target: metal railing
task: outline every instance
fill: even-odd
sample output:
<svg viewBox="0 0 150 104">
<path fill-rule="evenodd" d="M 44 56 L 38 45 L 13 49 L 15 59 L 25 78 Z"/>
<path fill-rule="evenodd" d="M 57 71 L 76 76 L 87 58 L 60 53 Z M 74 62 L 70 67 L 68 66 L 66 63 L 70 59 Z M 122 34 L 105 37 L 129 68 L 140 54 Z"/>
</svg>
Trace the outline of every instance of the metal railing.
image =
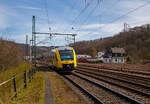
<svg viewBox="0 0 150 104">
<path fill-rule="evenodd" d="M 6 102 L 9 102 L 12 98 L 17 97 L 18 92 L 22 89 L 25 88 L 23 89 L 27 88 L 27 84 L 29 81 L 30 83 L 33 78 L 37 70 L 35 68 L 31 68 L 33 69 L 29 69 L 27 72 L 26 70 L 23 72 L 19 74 L 11 76 L 13 77 L 9 79 L 1 83 L 0 82 L 0 87 L 3 86 L 12 81 L 13 91 L 14 93 L 11 95 L 10 96 L 8 99 L 10 99 Z M 21 89 L 20 86 L 17 86 L 17 82 L 16 78 L 21 77 L 22 75 L 23 79 L 23 82 L 22 80 L 23 84 L 23 86 Z M 18 88 L 20 89 L 17 89 Z"/>
</svg>

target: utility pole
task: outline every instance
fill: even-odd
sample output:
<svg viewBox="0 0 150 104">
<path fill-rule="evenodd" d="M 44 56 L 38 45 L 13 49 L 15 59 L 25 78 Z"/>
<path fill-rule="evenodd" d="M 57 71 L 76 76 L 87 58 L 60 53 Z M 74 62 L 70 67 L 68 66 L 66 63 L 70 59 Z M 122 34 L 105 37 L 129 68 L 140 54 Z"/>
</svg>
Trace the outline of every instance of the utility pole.
<svg viewBox="0 0 150 104">
<path fill-rule="evenodd" d="M 26 35 L 26 57 L 27 59 L 29 55 L 28 52 L 28 35 Z"/>
<path fill-rule="evenodd" d="M 32 40 L 30 40 L 30 47 L 29 45 L 30 49 L 30 65 L 32 61 Z"/>
<path fill-rule="evenodd" d="M 36 57 L 36 40 L 35 27 L 35 16 L 33 16 L 32 19 L 32 41 L 33 39 L 32 43 L 33 49 L 32 49 L 34 57 L 35 59 Z"/>
<path fill-rule="evenodd" d="M 33 47 L 32 46 L 33 40 L 30 40 L 30 47 L 29 45 L 30 49 L 30 66 L 32 66 L 32 57 L 33 59 L 32 51 Z"/>
</svg>

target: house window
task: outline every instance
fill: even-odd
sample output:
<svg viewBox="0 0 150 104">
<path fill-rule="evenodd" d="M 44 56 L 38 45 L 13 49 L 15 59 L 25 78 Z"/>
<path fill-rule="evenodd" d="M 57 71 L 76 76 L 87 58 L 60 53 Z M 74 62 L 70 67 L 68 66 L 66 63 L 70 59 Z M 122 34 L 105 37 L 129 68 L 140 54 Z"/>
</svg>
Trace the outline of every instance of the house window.
<svg viewBox="0 0 150 104">
<path fill-rule="evenodd" d="M 107 62 L 109 62 L 109 59 L 107 59 Z"/>
<path fill-rule="evenodd" d="M 121 62 L 124 62 L 123 59 L 124 58 L 121 58 Z"/>
<path fill-rule="evenodd" d="M 115 59 L 115 62 L 117 62 L 117 59 Z"/>
<path fill-rule="evenodd" d="M 109 62 L 112 62 L 112 59 L 109 59 Z"/>
<path fill-rule="evenodd" d="M 117 53 L 116 52 L 115 57 L 117 57 Z"/>
</svg>

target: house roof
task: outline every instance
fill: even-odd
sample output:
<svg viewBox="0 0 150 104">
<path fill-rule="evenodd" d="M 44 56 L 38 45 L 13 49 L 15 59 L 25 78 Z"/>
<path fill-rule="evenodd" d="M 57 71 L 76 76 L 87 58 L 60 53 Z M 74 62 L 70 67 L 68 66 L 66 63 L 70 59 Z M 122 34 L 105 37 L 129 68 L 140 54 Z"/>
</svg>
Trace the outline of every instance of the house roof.
<svg viewBox="0 0 150 104">
<path fill-rule="evenodd" d="M 111 48 L 112 53 L 125 53 L 125 50 L 123 48 L 119 48 L 115 47 L 113 48 Z"/>
</svg>

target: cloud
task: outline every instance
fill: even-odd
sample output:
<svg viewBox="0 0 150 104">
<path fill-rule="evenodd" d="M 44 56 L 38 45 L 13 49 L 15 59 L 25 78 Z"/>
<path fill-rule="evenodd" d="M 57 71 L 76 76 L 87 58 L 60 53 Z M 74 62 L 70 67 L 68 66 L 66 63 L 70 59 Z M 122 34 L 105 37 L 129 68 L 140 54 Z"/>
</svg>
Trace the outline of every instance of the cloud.
<svg viewBox="0 0 150 104">
<path fill-rule="evenodd" d="M 116 18 L 139 6 L 145 3 L 145 1 L 139 0 L 123 0 L 116 4 L 114 8 L 112 9 L 108 9 L 107 7 L 111 6 L 110 4 L 114 2 L 116 0 L 112 1 L 106 1 L 106 5 L 103 1 L 102 3 L 104 3 L 102 7 L 92 14 L 92 16 L 90 17 L 87 25 L 83 24 L 82 22 L 86 17 L 91 8 L 88 9 L 89 11 L 87 11 L 77 19 L 77 21 L 73 24 L 74 29 L 70 29 L 72 28 L 72 20 L 79 14 L 82 9 L 81 3 L 78 4 L 80 4 L 77 8 L 71 9 L 70 5 L 63 5 L 64 1 L 63 3 L 60 2 L 63 12 L 59 12 L 59 8 L 54 8 L 50 7 L 49 10 L 50 10 L 50 14 L 49 16 L 51 21 L 53 21 L 54 22 L 50 23 L 51 31 L 49 31 L 49 27 L 46 20 L 46 16 L 45 12 L 41 12 L 42 8 L 37 8 L 42 6 L 39 5 L 29 6 L 28 7 L 29 3 L 24 4 L 21 6 L 11 7 L 4 5 L 0 4 L 0 30 L 9 27 L 11 27 L 11 31 L 14 32 L 12 38 L 14 40 L 17 42 L 25 42 L 25 35 L 27 34 L 31 34 L 32 24 L 32 14 L 35 14 L 36 16 L 44 18 L 44 20 L 39 20 L 37 17 L 36 27 L 36 31 L 43 32 L 47 32 L 68 33 L 75 33 L 78 35 L 76 38 L 77 41 L 85 40 L 89 40 L 98 38 L 112 36 L 115 34 L 119 33 L 123 29 L 123 25 L 125 22 L 131 26 L 132 27 L 139 25 L 142 25 L 150 22 L 150 15 L 149 13 L 150 9 L 149 5 L 146 6 L 126 16 L 115 22 L 111 23 L 110 22 L 111 20 Z M 57 43 L 54 45 L 62 45 L 67 43 L 65 39 L 65 37 L 57 36 L 59 37 L 54 37 L 52 41 Z M 103 12 L 101 23 L 98 23 L 96 13 L 100 14 L 103 8 L 107 8 L 105 9 L 108 11 Z M 41 37 L 38 41 L 42 40 L 45 38 Z M 71 36 L 67 39 L 71 42 Z M 26 15 L 26 18 L 24 18 L 24 15 Z M 48 35 L 44 37 L 48 38 Z M 26 11 L 26 10 L 30 10 L 31 11 Z M 58 3 L 54 4 L 55 5 Z"/>
<path fill-rule="evenodd" d="M 26 41 L 26 34 L 16 34 L 18 35 L 14 34 L 10 34 L 12 35 L 9 35 L 9 37 L 7 36 L 9 40 L 11 40 L 18 43 L 25 43 Z M 30 40 L 31 38 L 31 36 L 29 35 Z M 28 34 L 29 34 L 29 33 L 28 32 Z"/>
<path fill-rule="evenodd" d="M 81 29 L 93 29 L 98 28 L 102 26 L 104 26 L 104 24 L 90 24 L 86 25 L 81 25 Z"/>
<path fill-rule="evenodd" d="M 122 31 L 123 29 L 123 24 L 126 22 L 130 25 L 130 23 L 142 21 L 146 21 L 150 20 L 150 15 L 148 14 L 149 10 L 149 8 L 145 7 L 143 8 L 141 8 L 141 9 L 130 14 L 121 19 L 120 20 L 113 23 L 104 23 L 100 24 L 96 23 L 92 23 L 85 25 L 78 25 L 75 27 L 80 27 L 80 31 L 76 31 L 79 29 L 77 28 L 76 28 L 73 30 L 71 30 L 71 25 L 69 23 L 59 24 L 60 23 L 56 24 L 50 26 L 53 26 L 50 28 L 52 28 L 51 32 L 55 32 L 62 33 L 67 27 L 67 31 L 64 32 L 67 33 L 77 33 L 78 36 L 76 38 L 77 41 L 85 40 L 89 40 L 96 39 L 98 38 L 111 36 L 116 34 Z M 135 8 L 143 4 L 145 2 L 138 1 L 140 2 L 128 1 L 123 1 L 118 4 L 118 10 L 121 10 L 119 11 L 115 11 L 119 13 L 118 14 L 122 15 Z M 54 45 L 61 45 L 66 44 L 65 38 L 60 36 L 56 37 L 53 37 L 53 43 L 55 40 L 56 44 Z M 49 28 L 47 24 L 45 23 L 40 23 L 42 24 L 37 24 L 37 30 L 41 31 L 42 32 L 49 32 L 48 28 Z M 143 24 L 144 23 L 139 23 L 139 25 Z M 131 26 L 135 26 L 136 25 L 132 25 L 131 23 Z M 72 41 L 68 39 L 70 42 Z M 43 39 L 42 37 L 41 40 Z M 133 6 L 134 5 L 136 6 Z M 119 18 L 119 15 L 118 16 Z M 100 28 L 101 27 L 103 28 Z"/>
<path fill-rule="evenodd" d="M 113 23 L 111 24 L 105 24 L 101 29 L 100 27 L 100 32 L 107 34 L 115 34 L 120 32 L 123 28 L 123 24 L 119 23 Z"/>
<path fill-rule="evenodd" d="M 43 9 L 39 8 L 28 6 L 19 6 L 17 7 L 23 9 L 36 10 L 41 10 Z"/>
<path fill-rule="evenodd" d="M 133 1 L 129 0 L 125 0 L 123 1 L 122 1 L 118 4 L 117 4 L 119 8 L 126 10 L 133 9 L 136 7 L 137 7 L 147 2 L 143 0 L 135 0 Z"/>
<path fill-rule="evenodd" d="M 7 12 L 7 8 L 2 5 L 0 5 L 0 29 L 5 29 L 8 25 L 8 20 L 7 22 L 8 17 Z"/>
<path fill-rule="evenodd" d="M 17 12 L 13 9 L 12 9 L 5 5 L 0 4 L 0 30 L 5 29 L 12 26 L 13 25 L 12 21 L 13 22 L 15 21 L 12 19 L 17 18 L 19 18 Z"/>
<path fill-rule="evenodd" d="M 78 26 L 76 27 L 80 27 L 79 29 L 80 31 L 76 34 L 79 34 L 80 35 L 76 38 L 79 40 L 89 40 L 102 37 L 106 37 L 114 35 L 122 31 L 123 29 L 123 24 L 126 23 L 127 23 L 133 27 L 137 25 L 142 25 L 146 23 L 147 20 L 148 21 L 150 21 L 150 16 L 149 12 L 150 10 L 148 6 L 148 5 L 144 7 L 130 14 L 129 14 L 117 21 L 112 23 L 109 23 L 109 21 L 112 21 L 110 20 L 109 19 L 108 24 L 107 22 L 100 24 L 96 24 L 96 23 L 84 25 Z M 144 4 L 145 2 L 140 0 L 130 1 L 126 0 L 128 1 L 122 1 L 116 5 L 119 5 L 115 7 L 117 7 L 117 11 L 114 11 L 118 13 L 115 13 L 116 16 L 114 18 L 112 14 L 112 19 L 115 18 L 116 18 L 124 14 L 125 14 L 131 10 L 135 9 L 135 8 L 140 6 Z M 113 13 L 113 12 L 110 12 L 110 14 Z M 145 22 L 142 22 L 142 21 L 146 21 Z"/>
<path fill-rule="evenodd" d="M 128 23 L 131 27 L 137 26 L 138 25 L 139 26 L 150 22 L 150 16 L 149 12 L 150 10 L 149 5 L 146 6 L 134 12 L 132 12 L 132 13 L 125 16 L 119 20 L 112 23 L 107 22 L 102 24 L 101 28 L 98 28 L 98 24 L 89 25 L 85 26 L 82 27 L 90 29 L 96 29 L 95 31 L 91 30 L 90 34 L 100 34 L 98 35 L 102 34 L 103 36 L 104 37 L 111 36 L 116 34 L 122 31 L 123 29 L 123 25 L 124 23 Z M 117 16 L 115 17 L 118 17 L 127 13 L 131 10 L 132 10 L 144 4 L 146 2 L 137 0 L 135 1 L 123 1 L 118 4 L 118 10 L 116 14 L 120 14 Z M 91 38 L 92 40 L 92 36 L 90 36 Z M 85 35 L 86 37 L 86 34 Z"/>
<path fill-rule="evenodd" d="M 133 12 L 128 14 L 129 15 L 123 16 L 125 17 L 121 19 L 120 22 L 124 22 L 122 21 L 129 23 L 134 23 L 142 21 L 148 21 L 150 18 L 150 13 L 149 15 L 150 7 L 149 9 L 150 3 L 146 3 L 145 1 L 134 0 L 136 1 L 124 1 L 120 2 L 120 4 L 118 5 L 122 12 L 123 13 L 119 13 L 122 15 L 127 13 L 132 10 L 133 10 L 138 7 L 143 6 L 141 5 L 145 4 L 143 7 L 138 9 Z"/>
</svg>

